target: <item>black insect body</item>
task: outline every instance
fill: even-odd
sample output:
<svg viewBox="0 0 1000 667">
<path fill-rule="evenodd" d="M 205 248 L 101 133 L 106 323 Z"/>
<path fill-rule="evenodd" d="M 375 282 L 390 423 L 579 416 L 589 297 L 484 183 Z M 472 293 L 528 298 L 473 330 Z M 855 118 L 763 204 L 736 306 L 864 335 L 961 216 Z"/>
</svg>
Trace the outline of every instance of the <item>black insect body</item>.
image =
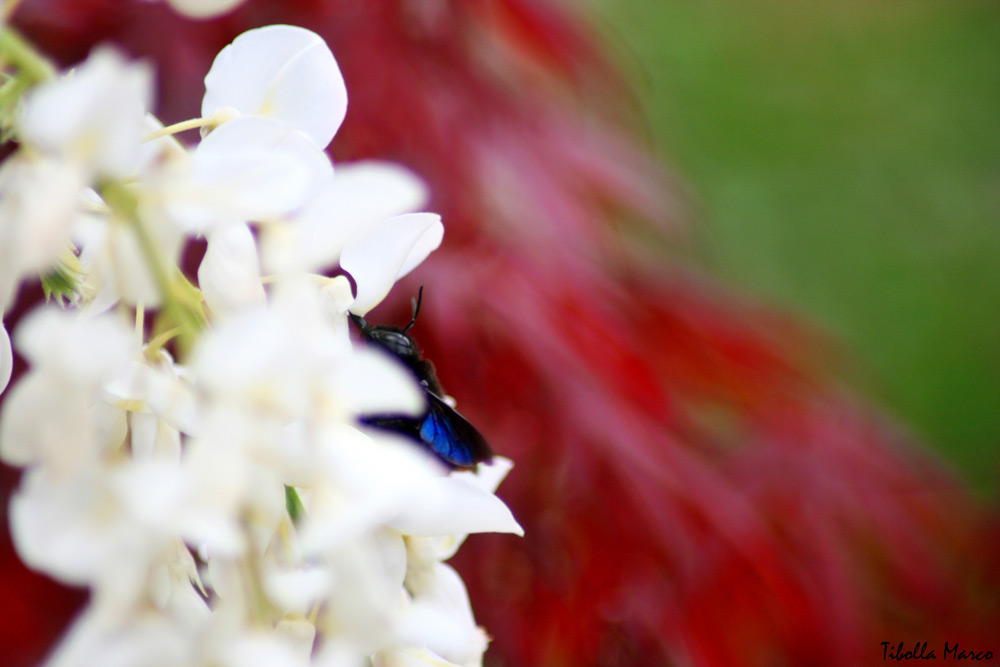
<svg viewBox="0 0 1000 667">
<path fill-rule="evenodd" d="M 361 317 L 351 314 L 351 320 L 357 326 L 367 343 L 392 355 L 408 368 L 426 392 L 427 412 L 418 418 L 404 415 L 365 415 L 360 421 L 374 427 L 399 433 L 428 448 L 451 468 L 471 468 L 481 461 L 489 461 L 494 455 L 484 437 L 463 417 L 443 399 L 444 394 L 431 362 L 423 357 L 416 343 L 406 332 L 415 324 L 422 297 L 422 287 L 414 303 L 412 320 L 403 328 L 370 325 Z"/>
</svg>

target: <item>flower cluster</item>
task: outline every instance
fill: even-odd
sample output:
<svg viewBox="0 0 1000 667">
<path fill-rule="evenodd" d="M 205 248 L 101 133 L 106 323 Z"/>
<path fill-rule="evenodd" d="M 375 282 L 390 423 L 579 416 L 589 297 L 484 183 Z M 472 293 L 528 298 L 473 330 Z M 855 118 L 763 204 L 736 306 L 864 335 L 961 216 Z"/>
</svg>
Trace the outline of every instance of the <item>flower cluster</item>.
<svg viewBox="0 0 1000 667">
<path fill-rule="evenodd" d="M 14 545 L 26 563 L 62 581 L 90 588 L 90 603 L 49 661 L 54 665 L 479 665 L 488 640 L 473 618 L 463 581 L 445 562 L 471 532 L 522 532 L 507 507 L 492 493 L 511 466 L 503 458 L 472 472 L 449 472 L 425 451 L 385 432 L 363 430 L 361 414 L 422 414 L 425 396 L 409 373 L 387 356 L 351 344 L 347 314 L 363 315 L 440 244 L 444 230 L 438 215 L 418 212 L 427 197 L 423 182 L 401 167 L 375 162 L 333 166 L 324 151 L 345 117 L 348 97 L 337 64 L 323 40 L 306 29 L 274 25 L 245 33 L 220 52 L 206 78 L 201 118 L 165 128 L 150 114 L 151 72 L 110 49 L 99 49 L 73 71 L 30 88 L 6 122 L 21 146 L 0 168 L 0 311 L 9 308 L 23 280 L 40 275 L 54 303 L 36 308 L 14 332 L 14 342 L 31 369 L 7 394 L 0 420 L 0 458 L 26 470 L 9 509 Z M 195 284 L 178 268 L 188 239 L 208 239 Z M 0 390 L 10 381 L 12 353 L 6 330 L 0 327 Z M 191 148 L 174 139 L 175 133 L 201 127 L 202 140 Z"/>
</svg>

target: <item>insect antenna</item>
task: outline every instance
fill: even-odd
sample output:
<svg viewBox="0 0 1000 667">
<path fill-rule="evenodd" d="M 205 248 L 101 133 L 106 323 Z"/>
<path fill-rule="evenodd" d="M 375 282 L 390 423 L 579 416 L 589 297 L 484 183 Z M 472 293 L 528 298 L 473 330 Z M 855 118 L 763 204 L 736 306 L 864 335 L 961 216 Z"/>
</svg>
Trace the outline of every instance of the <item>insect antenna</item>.
<svg viewBox="0 0 1000 667">
<path fill-rule="evenodd" d="M 414 326 L 421 306 L 422 300 L 423 286 L 421 286 L 418 291 L 418 295 L 416 299 L 411 299 L 412 309 L 412 316 L 411 321 L 401 330 L 404 333 Z"/>
</svg>

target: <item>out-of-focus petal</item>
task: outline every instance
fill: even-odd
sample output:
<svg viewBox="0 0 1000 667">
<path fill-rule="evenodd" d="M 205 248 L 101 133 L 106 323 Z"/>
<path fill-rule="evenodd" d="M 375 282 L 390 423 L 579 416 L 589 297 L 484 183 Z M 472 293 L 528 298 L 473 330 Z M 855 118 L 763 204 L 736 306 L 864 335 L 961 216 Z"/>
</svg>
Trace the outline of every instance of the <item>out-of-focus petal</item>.
<svg viewBox="0 0 1000 667">
<path fill-rule="evenodd" d="M 0 393 L 2 393 L 9 382 L 12 373 L 13 363 L 13 355 L 11 341 L 6 329 L 1 320 L 0 322 Z"/>
<path fill-rule="evenodd" d="M 208 19 L 222 14 L 231 10 L 243 2 L 245 0 L 168 0 L 168 3 L 178 12 L 194 19 Z"/>
<path fill-rule="evenodd" d="M 65 385 L 61 378 L 50 373 L 39 372 L 30 374 L 15 385 L 4 402 L 0 422 L 0 458 L 9 465 L 23 466 L 44 461 L 63 470 L 72 470 L 96 454 L 97 445 L 93 435 L 85 397 L 76 391 L 63 391 Z"/>
<path fill-rule="evenodd" d="M 270 598 L 288 612 L 307 613 L 312 605 L 323 596 L 324 592 L 329 589 L 332 579 L 332 573 L 326 568 L 318 567 L 291 571 L 268 573 L 265 579 L 266 590 Z"/>
<path fill-rule="evenodd" d="M 320 289 L 320 299 L 321 307 L 331 322 L 333 329 L 334 343 L 339 351 L 351 350 L 350 330 L 347 313 L 354 299 L 349 281 L 346 276 L 336 276 Z"/>
<path fill-rule="evenodd" d="M 128 371 L 131 360 L 137 352 L 138 345 L 129 329 L 113 314 L 83 319 L 70 312 L 65 312 L 54 306 L 42 306 L 29 314 L 15 332 L 14 339 L 18 348 L 34 365 L 48 369 L 71 381 L 85 385 L 99 385 Z"/>
<path fill-rule="evenodd" d="M 172 620 L 138 613 L 124 629 L 107 614 L 90 608 L 74 624 L 65 638 L 56 648 L 45 664 L 51 667 L 80 667 L 92 665 L 192 665 L 201 662 L 190 644 L 186 642 L 182 626 Z"/>
<path fill-rule="evenodd" d="M 357 288 L 356 300 L 350 310 L 356 314 L 364 315 L 382 300 L 396 280 L 410 271 L 439 246 L 443 237 L 443 226 L 439 215 L 428 213 L 417 213 L 394 217 L 370 229 L 362 230 L 350 240 L 341 255 L 341 267 L 354 278 Z"/>
<path fill-rule="evenodd" d="M 424 648 L 392 648 L 379 652 L 374 658 L 372 663 L 374 667 L 464 667 L 440 658 Z"/>
<path fill-rule="evenodd" d="M 295 654 L 301 665 L 310 665 L 313 645 L 315 641 L 316 627 L 306 619 L 287 618 L 278 623 L 274 632 L 276 637 Z"/>
<path fill-rule="evenodd" d="M 234 224 L 215 229 L 208 234 L 208 248 L 198 270 L 198 282 L 208 306 L 214 315 L 220 317 L 247 307 L 264 304 L 266 297 L 260 278 L 259 262 L 254 236 L 246 224 Z"/>
<path fill-rule="evenodd" d="M 413 601 L 404 631 L 412 634 L 414 640 L 423 642 L 433 652 L 459 665 L 479 665 L 488 642 L 486 635 L 476 624 L 464 583 L 455 570 L 447 565 L 438 563 L 413 575 L 408 573 L 406 585 L 413 595 Z"/>
<path fill-rule="evenodd" d="M 363 347 L 358 349 L 337 368 L 335 381 L 343 396 L 351 399 L 355 411 L 360 414 L 392 414 L 417 416 L 426 406 L 423 393 L 418 387 L 411 374 L 403 365 L 378 350 Z"/>
<path fill-rule="evenodd" d="M 181 455 L 181 440 L 179 431 L 172 427 L 155 415 L 150 413 L 132 413 L 130 417 L 131 449 L 134 459 L 141 461 L 146 461 L 155 459 L 179 462 Z"/>
<path fill-rule="evenodd" d="M 69 75 L 42 85 L 28 95 L 23 113 L 19 116 L 19 135 L 26 142 L 58 156 L 74 160 L 106 176 L 123 177 L 130 175 L 137 166 L 145 121 L 144 116 L 152 95 L 152 74 L 150 68 L 141 63 L 129 63 L 115 50 L 103 47 L 95 50 L 86 61 Z"/>
<path fill-rule="evenodd" d="M 115 556 L 119 538 L 124 534 L 118 532 L 118 505 L 111 492 L 96 474 L 86 473 L 56 484 L 43 468 L 33 468 L 24 475 L 20 488 L 11 499 L 9 509 L 11 536 L 22 560 L 31 567 L 40 569 L 62 581 L 73 584 L 91 583 L 103 572 L 121 562 Z M 108 508 L 112 508 L 112 516 L 106 516 Z M 100 513 L 99 508 L 105 509 L 105 516 Z"/>
<path fill-rule="evenodd" d="M 327 484 L 314 490 L 308 506 L 309 512 L 300 532 L 300 543 L 304 554 L 311 555 L 337 549 L 368 531 L 373 524 L 382 524 L 407 504 L 415 485 L 425 478 L 438 478 L 443 473 L 439 465 L 424 451 L 401 438 L 394 438 L 375 432 L 367 434 L 350 427 L 340 425 L 327 431 L 319 445 L 323 461 L 320 472 L 327 480 Z"/>
<path fill-rule="evenodd" d="M 322 149 L 328 145 L 344 119 L 347 105 L 347 93 L 340 70 L 331 52 L 322 38 L 307 29 L 283 25 L 276 25 L 251 30 L 242 34 L 219 53 L 205 79 L 206 91 L 202 105 L 202 115 L 207 117 L 218 109 L 233 108 L 245 115 L 268 116 L 286 121 L 303 131 Z"/>
<path fill-rule="evenodd" d="M 211 661 L 223 667 L 306 667 L 307 663 L 302 662 L 293 648 L 285 643 L 281 637 L 261 632 L 254 632 L 245 634 L 234 639 L 217 657 L 218 662 Z"/>
<path fill-rule="evenodd" d="M 44 158 L 16 156 L 6 160 L 0 169 L 0 289 L 13 287 L 27 274 L 44 272 L 54 265 L 59 252 L 68 247 L 79 194 L 84 185 L 83 173 L 72 163 Z M 0 309 L 5 304 L 0 293 Z"/>
</svg>

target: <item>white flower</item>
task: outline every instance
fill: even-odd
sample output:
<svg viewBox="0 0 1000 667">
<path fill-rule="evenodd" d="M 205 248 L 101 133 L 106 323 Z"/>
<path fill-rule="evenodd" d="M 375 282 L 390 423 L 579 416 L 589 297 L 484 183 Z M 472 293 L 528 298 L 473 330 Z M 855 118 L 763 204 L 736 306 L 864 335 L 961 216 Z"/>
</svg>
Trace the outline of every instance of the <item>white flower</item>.
<svg viewBox="0 0 1000 667">
<path fill-rule="evenodd" d="M 205 79 L 206 91 L 202 105 L 202 116 L 207 117 L 222 109 L 234 109 L 244 116 L 266 116 L 286 121 L 305 133 L 321 148 L 327 147 L 346 115 L 347 95 L 342 76 L 333 55 L 321 37 L 306 29 L 284 25 L 274 25 L 245 32 L 219 53 Z"/>
<path fill-rule="evenodd" d="M 79 194 L 85 183 L 83 173 L 71 163 L 42 157 L 30 157 L 19 155 L 7 160 L 0 169 L 0 311 L 9 305 L 20 281 L 28 276 L 45 272 L 55 264 L 59 254 L 69 248 L 71 226 L 74 221 Z"/>
<path fill-rule="evenodd" d="M 152 88 L 151 73 L 145 65 L 127 63 L 117 52 L 109 48 L 97 48 L 82 65 L 61 78 L 43 85 L 30 93 L 18 122 L 18 130 L 22 139 L 55 157 L 75 162 L 88 171 L 104 176 L 118 178 L 131 175 L 136 168 L 145 124 L 144 114 L 150 103 Z"/>
</svg>

